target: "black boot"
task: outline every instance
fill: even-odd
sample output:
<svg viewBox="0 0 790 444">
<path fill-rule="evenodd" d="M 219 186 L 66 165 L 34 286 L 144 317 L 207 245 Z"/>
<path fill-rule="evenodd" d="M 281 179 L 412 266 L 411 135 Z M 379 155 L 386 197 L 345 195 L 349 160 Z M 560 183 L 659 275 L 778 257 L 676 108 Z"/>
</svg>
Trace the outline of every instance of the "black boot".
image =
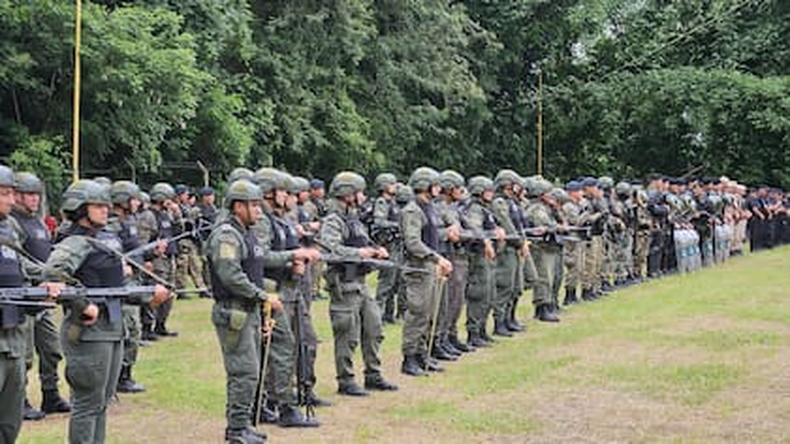
<svg viewBox="0 0 790 444">
<path fill-rule="evenodd" d="M 144 392 L 145 390 L 144 386 L 141 385 L 134 381 L 131 374 L 131 366 L 124 365 L 122 367 L 117 387 L 117 391 L 121 393 L 137 393 Z"/>
<path fill-rule="evenodd" d="M 148 342 L 152 341 L 156 341 L 158 340 L 158 336 L 154 333 L 151 325 L 144 325 L 142 329 L 141 335 L 141 339 Z"/>
<path fill-rule="evenodd" d="M 504 320 L 495 319 L 495 326 L 493 334 L 497 336 L 512 337 L 513 335 L 507 326 Z"/>
<path fill-rule="evenodd" d="M 582 294 L 582 300 L 589 302 L 596 300 L 594 296 L 594 292 L 593 290 L 589 288 L 584 288 Z"/>
<path fill-rule="evenodd" d="M 468 344 L 476 348 L 481 348 L 490 347 L 490 344 L 482 339 L 478 333 L 470 332 L 469 331 L 467 343 Z"/>
<path fill-rule="evenodd" d="M 55 390 L 47 390 L 42 392 L 42 402 L 41 409 L 43 412 L 48 414 L 53 413 L 67 413 L 71 411 L 71 407 L 70 403 L 61 397 L 57 389 Z"/>
<path fill-rule="evenodd" d="M 420 364 L 419 361 L 415 355 L 405 355 L 403 361 L 401 369 L 401 373 L 411 376 L 425 376 L 427 375 Z"/>
<path fill-rule="evenodd" d="M 458 358 L 462 356 L 463 352 L 455 347 L 449 340 L 447 335 L 440 340 L 440 346 L 448 353 L 457 357 Z"/>
<path fill-rule="evenodd" d="M 509 311 L 509 315 L 506 321 L 506 324 L 509 330 L 513 332 L 522 332 L 526 330 L 526 328 L 523 324 L 519 323 L 516 317 L 517 310 L 518 298 L 511 303 Z"/>
<path fill-rule="evenodd" d="M 487 334 L 486 328 L 482 328 L 480 332 L 480 339 L 485 342 L 491 345 L 495 344 L 497 342 L 493 338 Z"/>
<path fill-rule="evenodd" d="M 457 356 L 447 353 L 439 343 L 435 341 L 432 348 L 430 355 L 434 358 L 438 360 L 447 361 L 455 361 L 458 359 Z"/>
<path fill-rule="evenodd" d="M 164 323 L 160 323 L 162 324 L 157 324 L 154 329 L 154 333 L 158 336 L 163 337 L 176 337 L 180 334 L 178 332 L 169 330 L 165 327 Z"/>
<path fill-rule="evenodd" d="M 394 384 L 387 381 L 380 376 L 373 378 L 368 378 L 366 377 L 364 386 L 366 390 L 375 391 L 398 391 L 398 386 Z"/>
<path fill-rule="evenodd" d="M 314 407 L 328 407 L 332 405 L 330 401 L 323 399 L 319 397 L 310 389 L 309 392 L 305 395 L 305 399 L 303 401 L 303 405 L 308 405 Z"/>
<path fill-rule="evenodd" d="M 608 280 L 603 280 L 601 286 L 601 291 L 604 293 L 609 293 L 613 291 L 615 289 Z"/>
<path fill-rule="evenodd" d="M 46 413 L 43 412 L 32 407 L 27 398 L 26 398 L 24 402 L 24 408 L 23 419 L 27 421 L 38 421 L 43 419 L 46 417 Z"/>
<path fill-rule="evenodd" d="M 258 432 L 250 427 L 242 429 L 226 429 L 225 434 L 225 441 L 230 444 L 264 444 L 267 440 L 267 436 Z"/>
<path fill-rule="evenodd" d="M 418 355 L 418 362 L 420 366 L 424 371 L 431 372 L 435 372 L 439 373 L 444 372 L 444 368 L 440 366 L 438 362 L 429 356 L 423 355 Z"/>
<path fill-rule="evenodd" d="M 536 307 L 536 320 L 543 322 L 550 322 L 554 323 L 559 322 L 559 318 L 556 315 L 551 309 L 550 304 L 541 304 Z"/>
<path fill-rule="evenodd" d="M 576 295 L 576 290 L 577 289 L 568 287 L 566 290 L 565 297 L 563 303 L 566 306 L 575 304 L 579 302 Z"/>
<path fill-rule="evenodd" d="M 457 334 L 449 334 L 448 337 L 448 342 L 455 348 L 463 353 L 467 353 L 475 351 L 474 346 L 471 346 L 460 341 Z"/>
<path fill-rule="evenodd" d="M 362 397 L 367 396 L 370 394 L 357 385 L 355 382 L 349 382 L 351 383 L 346 383 L 339 385 L 338 394 L 355 397 Z"/>
<path fill-rule="evenodd" d="M 281 404 L 279 408 L 279 416 L 277 425 L 284 428 L 310 428 L 317 427 L 321 424 L 316 419 L 307 417 L 302 413 L 300 409 L 295 406 L 288 404 Z"/>
<path fill-rule="evenodd" d="M 278 419 L 277 414 L 277 407 L 276 403 L 270 400 L 267 400 L 260 410 L 259 422 L 267 424 L 276 424 Z"/>
</svg>

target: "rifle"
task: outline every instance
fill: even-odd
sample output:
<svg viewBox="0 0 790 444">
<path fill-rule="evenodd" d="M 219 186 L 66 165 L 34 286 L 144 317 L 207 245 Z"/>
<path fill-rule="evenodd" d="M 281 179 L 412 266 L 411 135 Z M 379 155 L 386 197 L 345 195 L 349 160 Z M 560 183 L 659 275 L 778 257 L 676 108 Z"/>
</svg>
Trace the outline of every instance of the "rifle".
<svg viewBox="0 0 790 444">
<path fill-rule="evenodd" d="M 498 241 L 499 239 L 496 235 L 491 232 L 484 232 L 482 236 L 476 234 L 467 230 L 463 230 L 460 235 L 460 239 L 462 242 L 475 243 L 482 243 L 486 241 Z M 519 242 L 524 240 L 524 237 L 517 235 L 506 235 L 502 240 L 506 242 Z"/>
<path fill-rule="evenodd" d="M 155 240 L 124 253 L 124 256 L 128 257 L 132 257 L 143 254 L 156 248 L 160 242 L 164 241 L 168 243 L 176 242 L 187 237 L 193 237 L 197 238 L 200 233 L 211 230 L 213 224 L 203 219 L 199 219 L 198 226 L 166 239 L 159 239 Z"/>
<path fill-rule="evenodd" d="M 55 302 L 61 303 L 71 301 L 80 298 L 86 298 L 95 304 L 104 304 L 107 308 L 110 322 L 121 321 L 121 300 L 133 296 L 141 294 L 152 294 L 155 290 L 154 286 L 93 287 L 74 287 L 68 286 L 63 288 Z M 43 287 L 13 287 L 9 288 L 0 288 L 0 300 L 8 305 L 16 305 L 25 307 L 54 308 L 54 303 L 47 301 L 49 294 L 48 289 Z"/>
<path fill-rule="evenodd" d="M 428 274 L 433 272 L 427 269 L 401 265 L 392 261 L 381 259 L 361 259 L 330 254 L 322 254 L 320 260 L 324 262 L 328 265 L 355 265 L 364 267 L 368 267 L 376 269 L 385 268 L 394 268 L 401 271 L 410 272 L 423 273 Z"/>
</svg>

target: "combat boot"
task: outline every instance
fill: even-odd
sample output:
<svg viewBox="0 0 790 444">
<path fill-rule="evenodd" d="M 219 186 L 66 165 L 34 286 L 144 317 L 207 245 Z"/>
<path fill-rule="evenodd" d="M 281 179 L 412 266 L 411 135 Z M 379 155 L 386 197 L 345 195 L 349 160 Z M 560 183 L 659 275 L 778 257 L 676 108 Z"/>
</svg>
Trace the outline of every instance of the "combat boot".
<svg viewBox="0 0 790 444">
<path fill-rule="evenodd" d="M 564 297 L 563 305 L 567 306 L 575 304 L 579 302 L 577 298 L 576 292 L 576 288 L 572 288 L 568 287 L 570 288 L 566 288 L 565 299 Z"/>
<path fill-rule="evenodd" d="M 279 416 L 277 424 L 279 427 L 288 428 L 312 428 L 317 427 L 321 424 L 315 419 L 306 417 L 299 408 L 290 404 L 281 404 L 279 410 Z"/>
<path fill-rule="evenodd" d="M 474 346 L 471 346 L 460 341 L 457 334 L 450 334 L 447 339 L 448 343 L 463 353 L 469 353 L 475 351 Z"/>
<path fill-rule="evenodd" d="M 495 319 L 495 325 L 493 334 L 497 336 L 512 337 L 513 335 L 507 326 L 504 320 Z"/>
<path fill-rule="evenodd" d="M 42 402 L 41 409 L 43 412 L 48 414 L 53 413 L 67 413 L 71 411 L 71 407 L 70 403 L 61 397 L 57 389 L 55 390 L 47 390 L 42 392 Z"/>
<path fill-rule="evenodd" d="M 444 372 L 444 368 L 440 366 L 438 362 L 429 356 L 423 355 L 418 355 L 418 362 L 420 366 L 424 371 L 431 372 L 435 372 L 439 373 Z"/>
<path fill-rule="evenodd" d="M 28 399 L 26 398 L 24 402 L 24 406 L 23 419 L 27 421 L 38 421 L 43 419 L 47 416 L 45 412 L 33 408 Z"/>
<path fill-rule="evenodd" d="M 536 317 L 538 321 L 555 323 L 560 321 L 556 314 L 551 310 L 550 304 L 541 304 L 536 307 Z"/>
<path fill-rule="evenodd" d="M 117 391 L 121 393 L 136 393 L 145 392 L 145 387 L 133 380 L 131 373 L 131 366 L 123 365 L 121 370 L 117 387 Z"/>
<path fill-rule="evenodd" d="M 225 441 L 231 444 L 262 444 L 266 442 L 267 436 L 264 434 L 259 433 L 250 427 L 247 427 L 243 429 L 226 429 L 225 434 Z"/>
<path fill-rule="evenodd" d="M 366 390 L 375 391 L 398 391 L 398 386 L 394 384 L 387 381 L 380 376 L 377 377 L 367 378 L 366 377 L 364 386 Z"/>
<path fill-rule="evenodd" d="M 467 343 L 471 345 L 476 348 L 481 348 L 490 347 L 490 344 L 483 340 L 478 333 L 473 332 L 469 332 L 468 337 Z"/>
<path fill-rule="evenodd" d="M 319 397 L 310 389 L 305 396 L 301 405 L 307 406 L 307 405 L 315 407 L 328 407 L 332 405 L 330 401 L 323 399 Z"/>
<path fill-rule="evenodd" d="M 519 323 L 516 317 L 518 300 L 516 298 L 510 306 L 508 319 L 507 317 L 506 321 L 506 325 L 509 330 L 516 333 L 521 332 L 525 332 L 526 328 L 523 324 Z"/>
<path fill-rule="evenodd" d="M 492 337 L 488 335 L 486 330 L 484 327 L 480 332 L 480 336 L 481 340 L 482 340 L 490 345 L 493 345 L 497 342 Z"/>
<path fill-rule="evenodd" d="M 164 324 L 157 324 L 154 329 L 154 333 L 158 336 L 163 337 L 176 337 L 180 334 L 178 332 L 169 330 L 166 328 Z"/>
<path fill-rule="evenodd" d="M 434 342 L 430 355 L 432 357 L 438 360 L 449 361 L 456 361 L 458 358 L 454 355 L 449 354 L 446 350 L 445 351 L 438 342 Z"/>
<path fill-rule="evenodd" d="M 401 369 L 401 373 L 411 376 L 427 376 L 427 375 L 422 368 L 416 356 L 414 355 L 405 355 L 404 358 Z"/>
<path fill-rule="evenodd" d="M 158 340 L 158 336 L 153 332 L 152 327 L 151 325 L 145 325 L 142 329 L 141 336 L 141 340 L 147 342 L 151 342 L 156 341 Z"/>
<path fill-rule="evenodd" d="M 340 385 L 338 389 L 338 394 L 355 397 L 362 397 L 367 396 L 370 394 L 364 390 L 360 387 L 354 382 L 349 383 L 345 383 Z"/>
<path fill-rule="evenodd" d="M 260 408 L 259 422 L 267 424 L 276 424 L 278 419 L 277 414 L 277 406 L 275 402 L 267 400 L 265 404 Z"/>
<path fill-rule="evenodd" d="M 440 340 L 440 345 L 446 352 L 459 358 L 462 356 L 463 352 L 455 347 L 449 340 L 447 335 Z"/>
<path fill-rule="evenodd" d="M 597 298 L 593 289 L 587 288 L 588 289 L 584 289 L 582 294 L 582 298 L 584 301 L 591 302 L 596 300 L 599 298 Z"/>
</svg>

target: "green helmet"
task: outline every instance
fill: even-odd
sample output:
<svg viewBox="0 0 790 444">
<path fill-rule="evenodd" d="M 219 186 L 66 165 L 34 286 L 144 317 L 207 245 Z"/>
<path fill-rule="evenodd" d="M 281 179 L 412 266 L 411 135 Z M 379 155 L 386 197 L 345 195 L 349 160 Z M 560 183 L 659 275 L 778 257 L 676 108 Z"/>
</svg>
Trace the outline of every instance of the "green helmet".
<svg viewBox="0 0 790 444">
<path fill-rule="evenodd" d="M 383 191 L 385 187 L 397 183 L 397 178 L 394 174 L 390 173 L 381 173 L 376 177 L 374 181 L 374 185 L 375 189 L 379 192 Z"/>
<path fill-rule="evenodd" d="M 428 190 L 432 185 L 440 183 L 440 174 L 432 168 L 428 167 L 420 167 L 414 171 L 409 179 L 408 184 L 415 192 L 418 192 Z"/>
<path fill-rule="evenodd" d="M 500 189 L 508 186 L 517 185 L 521 186 L 522 182 L 521 178 L 515 171 L 508 169 L 503 169 L 498 172 L 494 179 L 495 186 Z"/>
<path fill-rule="evenodd" d="M 522 187 L 526 190 L 528 194 L 533 192 L 532 191 L 536 185 L 538 179 L 534 176 L 530 176 L 528 177 L 524 177 L 522 180 Z"/>
<path fill-rule="evenodd" d="M 538 197 L 544 194 L 549 193 L 554 187 L 550 181 L 540 178 L 536 180 L 530 189 L 529 187 L 529 197 Z"/>
<path fill-rule="evenodd" d="M 12 188 L 16 186 L 16 179 L 13 170 L 6 166 L 0 164 L 0 186 Z"/>
<path fill-rule="evenodd" d="M 463 176 L 457 172 L 453 170 L 444 170 L 440 175 L 440 183 L 443 189 L 459 188 L 465 186 L 465 180 Z"/>
<path fill-rule="evenodd" d="M 162 201 L 175 198 L 176 194 L 174 188 L 170 184 L 163 182 L 159 182 L 152 187 L 150 191 L 150 197 L 153 202 L 162 202 Z"/>
<path fill-rule="evenodd" d="M 111 186 L 112 184 L 112 180 L 105 176 L 98 176 L 91 179 L 95 182 L 103 186 Z"/>
<path fill-rule="evenodd" d="M 615 193 L 619 196 L 626 196 L 630 194 L 631 192 L 631 186 L 628 182 L 622 181 L 617 183 L 615 187 Z"/>
<path fill-rule="evenodd" d="M 347 171 L 344 171 L 339 173 L 335 176 L 330 184 L 329 191 L 330 196 L 335 197 L 344 197 L 357 192 L 365 190 L 366 186 L 365 179 L 360 175 L 356 173 Z"/>
<path fill-rule="evenodd" d="M 603 176 L 598 179 L 599 185 L 599 187 L 603 190 L 609 190 L 613 188 L 614 186 L 614 181 L 611 177 L 607 176 Z"/>
<path fill-rule="evenodd" d="M 234 201 L 258 201 L 262 199 L 262 192 L 259 186 L 246 179 L 242 179 L 232 182 L 226 191 L 224 203 L 230 209 Z"/>
<path fill-rule="evenodd" d="M 395 201 L 400 204 L 405 204 L 409 202 L 414 198 L 414 194 L 412 189 L 407 185 L 399 182 L 396 186 Z"/>
<path fill-rule="evenodd" d="M 708 204 L 710 208 L 717 212 L 721 211 L 724 206 L 724 202 L 720 195 L 716 194 L 709 194 L 707 197 Z"/>
<path fill-rule="evenodd" d="M 300 176 L 292 176 L 290 192 L 296 194 L 303 192 L 310 191 L 310 185 L 309 181 L 305 178 Z"/>
<path fill-rule="evenodd" d="M 16 174 L 16 190 L 21 193 L 33 193 L 40 194 L 44 192 L 44 184 L 35 174 L 28 172 L 20 172 Z"/>
<path fill-rule="evenodd" d="M 570 201 L 570 198 L 565 190 L 561 188 L 553 188 L 550 192 L 551 197 L 555 199 L 557 202 L 562 204 Z"/>
<path fill-rule="evenodd" d="M 245 179 L 250 181 L 254 181 L 255 175 L 253 171 L 247 168 L 243 167 L 237 167 L 232 170 L 227 179 L 227 183 L 232 183 L 236 181 L 241 179 Z"/>
<path fill-rule="evenodd" d="M 148 204 L 150 204 L 151 200 L 150 196 L 148 193 L 141 191 L 140 194 L 140 198 L 141 202 Z"/>
<path fill-rule="evenodd" d="M 140 195 L 140 188 L 134 183 L 127 180 L 115 181 L 111 186 L 110 191 L 112 202 L 114 204 L 126 203 L 133 198 L 139 199 Z"/>
<path fill-rule="evenodd" d="M 494 190 L 495 188 L 494 182 L 489 178 L 484 176 L 476 176 L 471 178 L 468 182 L 468 190 L 471 196 L 478 196 L 482 195 L 484 191 L 490 190 Z"/>
<path fill-rule="evenodd" d="M 92 180 L 83 179 L 73 183 L 67 188 L 62 197 L 62 210 L 69 212 L 77 211 L 81 206 L 89 204 L 94 204 L 111 205 L 111 201 L 108 188 Z"/>
<path fill-rule="evenodd" d="M 277 189 L 288 189 L 287 185 L 289 181 L 286 180 L 284 173 L 274 168 L 268 167 L 258 169 L 254 174 L 254 182 L 260 187 L 263 194 L 267 194 Z"/>
</svg>

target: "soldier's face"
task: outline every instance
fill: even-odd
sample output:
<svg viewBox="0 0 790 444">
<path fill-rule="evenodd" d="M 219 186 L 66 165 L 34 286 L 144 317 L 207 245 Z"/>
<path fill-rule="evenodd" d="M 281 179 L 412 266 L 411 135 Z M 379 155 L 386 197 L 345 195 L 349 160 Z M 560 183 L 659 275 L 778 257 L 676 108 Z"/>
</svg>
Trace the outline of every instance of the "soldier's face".
<svg viewBox="0 0 790 444">
<path fill-rule="evenodd" d="M 101 204 L 88 204 L 87 208 L 88 216 L 88 220 L 94 225 L 100 226 L 104 226 L 107 224 L 109 211 L 109 206 Z"/>
<path fill-rule="evenodd" d="M 435 198 L 440 194 L 441 190 L 441 185 L 439 184 L 432 184 L 429 190 L 431 198 Z"/>
<path fill-rule="evenodd" d="M 289 193 L 286 198 L 285 201 L 285 206 L 286 210 L 291 210 L 296 207 L 297 201 L 297 195 Z"/>
<path fill-rule="evenodd" d="M 261 201 L 252 201 L 248 202 L 239 202 L 240 208 L 237 213 L 238 218 L 247 226 L 250 226 L 256 223 L 262 216 L 262 212 Z"/>
<path fill-rule="evenodd" d="M 280 208 L 284 208 L 287 202 L 288 196 L 288 195 L 287 191 L 277 189 L 279 190 L 275 190 L 274 195 L 274 202 L 276 207 Z"/>
<path fill-rule="evenodd" d="M 325 193 L 325 192 L 324 188 L 315 188 L 311 190 L 311 194 L 314 198 L 318 199 L 322 199 L 324 197 Z"/>
<path fill-rule="evenodd" d="M 493 189 L 488 189 L 483 192 L 481 196 L 484 201 L 489 202 L 493 200 L 495 192 Z"/>
<path fill-rule="evenodd" d="M 15 202 L 15 194 L 13 189 L 9 187 L 0 187 L 0 215 L 6 216 L 10 213 L 13 206 Z"/>
<path fill-rule="evenodd" d="M 34 213 L 38 211 L 40 206 L 41 198 L 40 194 L 36 193 L 18 193 L 15 197 L 15 203 L 22 206 L 29 212 Z"/>
<path fill-rule="evenodd" d="M 361 206 L 366 202 L 367 198 L 367 197 L 363 191 L 359 191 L 355 193 L 356 206 Z"/>
<path fill-rule="evenodd" d="M 131 213 L 136 213 L 139 209 L 141 205 L 141 202 L 137 199 L 132 197 L 129 201 L 129 209 Z"/>
</svg>

